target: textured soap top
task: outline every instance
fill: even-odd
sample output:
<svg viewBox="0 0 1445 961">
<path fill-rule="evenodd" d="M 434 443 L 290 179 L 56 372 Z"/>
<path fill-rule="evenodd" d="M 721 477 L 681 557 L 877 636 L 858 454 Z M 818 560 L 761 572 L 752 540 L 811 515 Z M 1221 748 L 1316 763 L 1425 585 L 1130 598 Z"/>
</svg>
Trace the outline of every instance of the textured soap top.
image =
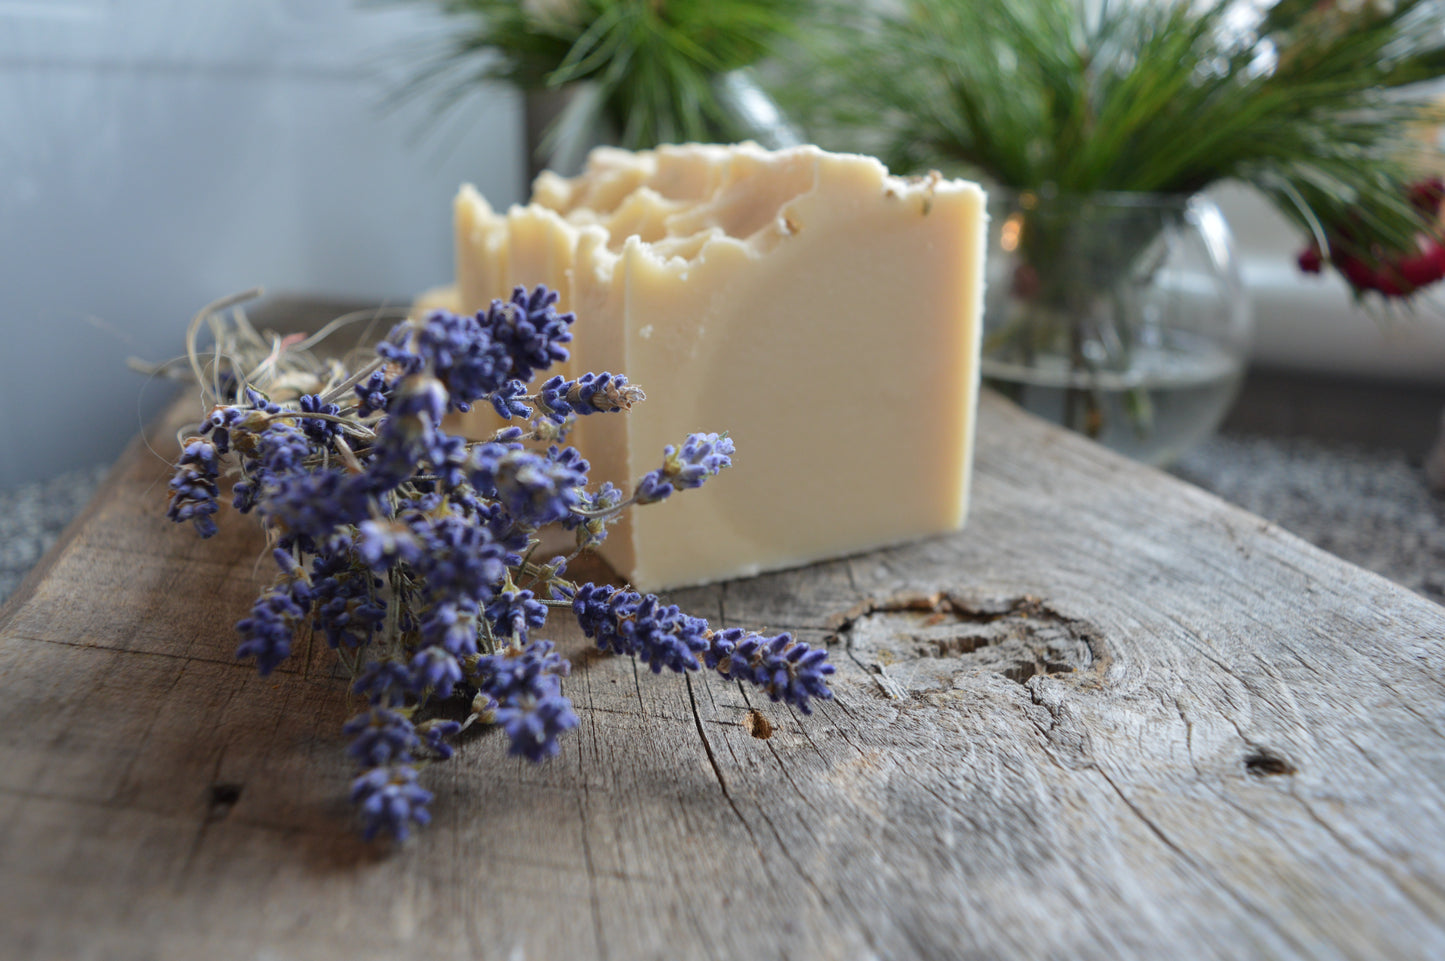
<svg viewBox="0 0 1445 961">
<path fill-rule="evenodd" d="M 975 184 L 936 177 L 906 178 L 891 176 L 877 159 L 859 155 L 828 153 L 813 145 L 773 152 L 749 143 L 733 146 L 700 145 L 664 146 L 652 151 L 634 152 L 603 148 L 593 151 L 584 174 L 568 180 L 546 171 L 535 180 L 532 207 L 553 212 L 573 227 L 598 226 L 607 232 L 607 248 L 616 252 L 633 236 L 662 256 L 695 259 L 709 242 L 721 236 L 744 242 L 760 253 L 772 248 L 778 239 L 801 231 L 810 199 L 836 201 L 845 190 L 854 203 L 873 195 L 926 207 L 937 194 L 977 191 Z"/>
</svg>

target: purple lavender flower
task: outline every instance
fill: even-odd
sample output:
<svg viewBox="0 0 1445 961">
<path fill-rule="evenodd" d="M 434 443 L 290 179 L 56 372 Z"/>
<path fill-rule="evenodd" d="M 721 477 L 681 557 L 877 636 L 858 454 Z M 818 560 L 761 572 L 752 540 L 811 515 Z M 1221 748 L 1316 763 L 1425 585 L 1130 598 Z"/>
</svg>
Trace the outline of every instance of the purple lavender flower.
<svg viewBox="0 0 1445 961">
<path fill-rule="evenodd" d="M 376 353 L 392 368 L 398 370 L 397 382 L 424 369 L 427 365 L 429 359 L 424 350 L 422 343 L 422 326 L 413 320 L 409 319 L 396 324 L 384 339 L 376 344 Z"/>
<path fill-rule="evenodd" d="M 416 563 L 421 557 L 421 545 L 419 539 L 407 525 L 397 522 L 366 520 L 358 524 L 357 549 L 361 557 L 372 570 L 382 572 L 395 563 Z"/>
<path fill-rule="evenodd" d="M 579 488 L 586 485 L 588 465 L 573 448 L 550 450 L 546 456 L 512 445 L 489 443 L 473 448 L 469 465 L 470 481 L 481 495 L 498 499 L 519 523 L 539 526 L 566 518 L 580 499 Z"/>
<path fill-rule="evenodd" d="M 560 750 L 557 739 L 560 734 L 577 726 L 579 722 L 572 709 L 570 700 L 561 694 L 559 677 L 570 673 L 570 664 L 556 653 L 551 641 L 535 641 L 523 648 L 512 647 L 501 653 L 479 658 L 471 679 L 481 693 L 497 703 L 492 713 L 496 722 L 503 727 L 510 740 L 509 753 L 537 762 L 554 755 Z"/>
<path fill-rule="evenodd" d="M 370 661 L 358 676 L 352 688 L 353 692 L 366 698 L 370 704 L 381 706 L 396 706 L 402 704 L 412 684 L 412 675 L 405 666 L 389 659 Z"/>
<path fill-rule="evenodd" d="M 451 600 L 466 599 L 480 604 L 489 598 L 501 584 L 506 572 L 505 549 L 496 542 L 489 528 L 473 523 L 470 519 L 448 514 L 413 528 L 421 542 L 421 552 L 414 567 L 430 598 Z"/>
<path fill-rule="evenodd" d="M 341 431 L 337 422 L 317 417 L 301 418 L 300 425 L 303 432 L 317 445 L 324 446 Z M 313 414 L 317 413 L 335 416 L 340 414 L 340 408 L 337 404 L 323 403 L 319 395 L 307 394 L 298 398 L 298 406 L 301 411 Z"/>
<path fill-rule="evenodd" d="M 493 442 L 508 445 L 516 445 L 523 438 L 525 431 L 520 426 L 509 426 L 498 431 L 493 438 Z"/>
<path fill-rule="evenodd" d="M 348 720 L 341 732 L 352 739 L 346 752 L 363 768 L 378 768 L 393 763 L 405 763 L 410 762 L 419 743 L 416 731 L 411 721 L 401 714 L 384 707 L 375 706 Z"/>
<path fill-rule="evenodd" d="M 643 476 L 636 486 L 634 496 L 636 504 L 647 504 L 665 499 L 676 490 L 701 487 L 707 478 L 730 466 L 734 445 L 730 437 L 713 433 L 695 433 L 688 436 L 680 450 L 671 445 L 665 447 L 662 467 Z"/>
<path fill-rule="evenodd" d="M 603 481 L 603 485 L 594 491 L 580 491 L 578 509 L 588 513 L 603 512 L 603 510 L 612 510 L 623 502 L 623 493 L 609 481 Z M 573 514 L 562 521 L 562 525 L 568 529 L 579 526 L 584 521 L 584 517 Z"/>
<path fill-rule="evenodd" d="M 243 464 L 244 479 L 233 486 L 233 505 L 239 511 L 245 514 L 266 500 L 283 478 L 305 474 L 306 459 L 313 453 L 310 441 L 301 430 L 282 421 L 264 425 L 251 423 L 254 412 L 245 412 L 246 419 L 238 423 L 246 454 Z M 252 432 L 250 427 L 262 427 L 258 432 Z M 267 403 L 267 408 L 280 408 Z"/>
<path fill-rule="evenodd" d="M 425 825 L 431 820 L 428 807 L 434 796 L 416 784 L 417 772 L 414 767 L 403 763 L 365 771 L 352 782 L 351 799 L 357 806 L 363 822 L 363 836 L 368 842 L 384 831 L 399 841 L 404 841 L 409 835 L 410 824 Z"/>
<path fill-rule="evenodd" d="M 367 379 L 355 385 L 353 389 L 358 398 L 357 415 L 364 418 L 376 412 L 385 410 L 390 401 L 394 384 L 388 380 L 384 371 L 378 370 L 372 372 Z"/>
<path fill-rule="evenodd" d="M 580 550 L 590 550 L 602 545 L 608 534 L 608 524 L 615 519 L 614 509 L 619 507 L 624 501 L 623 493 L 608 481 L 594 492 L 580 491 L 577 509 L 568 517 L 562 519 L 564 529 L 577 530 L 577 545 Z"/>
<path fill-rule="evenodd" d="M 428 314 L 420 324 L 405 322 L 397 326 L 377 348 L 381 356 L 401 368 L 407 380 L 425 368 L 445 387 L 452 405 L 461 411 L 469 410 L 471 404 L 499 389 L 507 382 L 512 363 L 506 344 L 496 341 L 492 331 L 480 322 L 482 316 L 471 317 L 437 309 Z M 396 412 L 394 402 L 388 411 Z"/>
<path fill-rule="evenodd" d="M 655 672 L 699 670 L 703 660 L 726 676 L 745 679 L 806 711 L 810 698 L 828 697 L 826 651 L 735 630 L 719 632 L 655 597 L 588 584 L 579 589 L 563 578 L 565 557 L 520 569 L 537 545 L 537 528 L 556 521 L 575 531 L 579 546 L 600 544 L 613 513 L 629 500 L 610 483 L 587 493 L 588 464 L 574 448 L 524 448 L 523 438 L 560 437 L 566 429 L 543 423 L 500 431 L 491 443 L 470 445 L 440 428 L 446 414 L 486 400 L 506 419 L 541 416 L 563 425 L 572 417 L 627 409 L 645 396 L 623 376 L 606 373 L 550 378 L 533 395 L 527 386 L 537 373 L 566 358 L 573 315 L 558 313 L 556 292 L 521 288 L 472 317 L 438 311 L 397 326 L 376 348 L 383 364 L 354 386 L 355 404 L 308 393 L 284 409 L 234 375 L 232 391 L 245 393 L 243 402 L 215 407 L 179 459 L 168 512 L 175 521 L 192 520 L 204 537 L 213 533 L 221 455 L 236 450 L 242 477 L 232 490 L 237 509 L 264 514 L 281 576 L 239 623 L 238 656 L 253 658 L 264 676 L 289 656 L 297 629 L 310 621 L 357 672 L 352 688 L 368 705 L 342 728 L 359 771 L 351 789 L 368 839 L 384 832 L 403 840 L 415 825 L 428 823 L 432 795 L 417 783 L 417 764 L 450 757 L 461 724 L 440 718 L 414 724 L 412 714 L 460 689 L 473 697 L 474 712 L 505 729 L 511 754 L 538 762 L 559 752 L 559 737 L 580 723 L 561 683 L 571 666 L 548 641 L 529 641 L 529 633 L 545 623 L 548 603 L 571 602 L 583 627 L 602 649 L 638 656 Z M 730 464 L 733 442 L 717 434 L 693 434 L 678 448 L 666 447 L 662 467 L 645 478 L 632 498 L 642 504 L 691 488 Z M 385 644 L 372 644 L 385 625 Z M 481 653 L 509 640 L 500 653 Z"/>
<path fill-rule="evenodd" d="M 415 515 L 424 515 L 436 512 L 441 508 L 445 500 L 444 496 L 441 492 L 430 490 L 413 497 L 398 497 L 396 502 L 398 515 L 410 514 Z"/>
<path fill-rule="evenodd" d="M 477 322 L 509 356 L 511 365 L 506 378 L 530 382 L 536 372 L 568 358 L 568 351 L 562 346 L 573 339 L 569 328 L 576 318 L 572 313 L 558 314 L 555 307 L 559 294 L 539 284 L 529 295 L 525 287 L 516 287 L 509 302 L 494 300 L 487 312 L 477 314 Z"/>
<path fill-rule="evenodd" d="M 554 557 L 543 566 L 543 571 L 540 576 L 549 586 L 549 597 L 553 600 L 571 600 L 574 590 L 572 585 L 563 579 L 567 569 L 568 561 L 566 557 L 559 555 Z"/>
<path fill-rule="evenodd" d="M 452 746 L 445 740 L 460 732 L 461 724 L 455 721 L 440 719 L 431 719 L 416 726 L 415 730 L 423 747 L 439 760 L 449 759 L 454 753 Z"/>
<path fill-rule="evenodd" d="M 436 646 L 458 659 L 477 653 L 477 603 L 469 598 L 438 602 L 422 614 L 419 625 L 423 644 Z"/>
<path fill-rule="evenodd" d="M 218 406 L 213 409 L 199 428 L 200 434 L 209 436 L 214 443 L 218 452 L 224 454 L 230 450 L 231 442 L 230 432 L 247 414 L 243 409 L 235 406 Z"/>
<path fill-rule="evenodd" d="M 280 413 L 282 409 L 279 404 L 274 403 L 258 390 L 248 386 L 245 390 L 246 399 L 250 406 L 250 410 L 270 414 Z"/>
<path fill-rule="evenodd" d="M 547 607 L 536 599 L 532 590 L 503 591 L 495 596 L 485 605 L 485 613 L 492 625 L 494 633 L 499 637 L 515 638 L 518 643 L 526 643 L 529 628 L 544 626 L 547 616 Z"/>
<path fill-rule="evenodd" d="M 253 606 L 251 615 L 237 622 L 236 629 L 243 637 L 236 654 L 237 658 L 255 657 L 258 672 L 263 676 L 268 675 L 290 654 L 294 629 L 306 615 L 310 599 L 297 581 L 278 585 L 261 594 Z"/>
<path fill-rule="evenodd" d="M 429 426 L 439 425 L 448 410 L 451 394 L 441 380 L 432 376 L 423 374 L 408 377 L 399 382 L 387 413 L 393 420 L 401 418 L 424 418 Z"/>
<path fill-rule="evenodd" d="M 257 434 L 264 430 L 269 422 L 265 415 L 278 414 L 283 409 L 252 388 L 248 387 L 245 392 L 248 406 L 238 404 L 218 406 L 212 409 L 200 427 L 199 434 L 210 436 L 219 452 L 224 454 L 230 450 L 233 444 L 232 432 L 236 431 Z"/>
<path fill-rule="evenodd" d="M 526 385 L 518 380 L 511 380 L 490 394 L 488 398 L 499 416 L 506 420 L 515 417 L 525 419 L 531 416 L 533 410 L 521 400 L 526 394 Z"/>
<path fill-rule="evenodd" d="M 773 699 L 796 705 L 803 713 L 811 713 L 810 698 L 826 699 L 832 696 L 825 679 L 836 670 L 827 660 L 827 651 L 794 640 L 790 634 L 768 637 L 734 628 L 713 632 L 705 620 L 682 614 L 675 606 L 662 604 L 654 595 L 644 595 L 587 582 L 576 589 L 572 607 L 585 634 L 604 651 L 637 655 L 658 672 L 665 666 L 677 671 L 700 669 L 696 654 L 703 653 L 707 665 L 728 678 L 747 681 L 763 689 Z"/>
<path fill-rule="evenodd" d="M 441 486 L 448 491 L 455 491 L 467 483 L 468 454 L 466 441 L 460 437 L 447 434 L 438 429 L 431 432 L 423 460 L 430 466 L 431 472 L 436 475 Z"/>
<path fill-rule="evenodd" d="M 365 478 L 347 474 L 336 468 L 309 471 L 299 470 L 271 474 L 259 500 L 260 510 L 277 525 L 281 532 L 281 546 L 300 544 L 308 551 L 314 551 L 316 543 L 325 539 L 336 529 L 358 523 L 369 515 L 371 500 Z"/>
<path fill-rule="evenodd" d="M 254 509 L 258 501 L 259 491 L 257 487 L 253 482 L 243 480 L 235 483 L 232 489 L 233 499 L 232 503 L 235 510 L 241 513 L 248 513 Z"/>
<path fill-rule="evenodd" d="M 358 565 L 349 551 L 340 549 L 323 551 L 312 561 L 311 588 L 315 609 L 314 625 L 324 632 L 329 647 L 354 649 L 366 644 L 384 620 L 386 611 L 385 602 L 375 594 L 380 583 L 367 569 Z"/>
<path fill-rule="evenodd" d="M 539 410 L 557 422 L 563 422 L 569 413 L 582 416 L 600 412 L 612 413 L 630 409 L 633 404 L 646 399 L 641 389 L 629 383 L 625 375 L 605 373 L 586 373 L 577 379 L 569 381 L 560 376 L 554 376 L 544 383 L 538 392 L 537 402 Z"/>
<path fill-rule="evenodd" d="M 480 657 L 472 671 L 471 680 L 478 688 L 501 702 L 525 694 L 537 695 L 552 690 L 549 679 L 570 675 L 571 664 L 555 651 L 555 646 L 551 641 L 539 640 L 530 643 L 524 647 L 510 646 L 499 653 Z M 545 682 L 544 689 L 536 686 Z"/>
<path fill-rule="evenodd" d="M 304 470 L 305 461 L 312 452 L 312 447 L 306 435 L 299 429 L 287 423 L 278 421 L 270 424 L 257 436 L 257 463 L 259 472 L 265 477 Z"/>
<path fill-rule="evenodd" d="M 547 453 L 548 459 L 556 464 L 559 469 L 564 469 L 573 473 L 575 479 L 579 485 L 586 483 L 589 464 L 577 449 L 572 447 L 566 447 L 560 448 L 554 445 L 549 447 Z"/>
<path fill-rule="evenodd" d="M 827 662 L 826 648 L 812 648 L 805 642 L 796 641 L 788 632 L 772 637 L 732 629 L 712 635 L 707 660 L 725 677 L 748 681 L 763 689 L 772 700 L 794 704 L 805 714 L 811 713 L 810 698 L 826 699 L 833 697 L 825 678 L 835 672 L 835 666 Z"/>
<path fill-rule="evenodd" d="M 187 439 L 175 467 L 175 473 L 169 484 L 167 517 L 178 524 L 189 519 L 201 538 L 208 538 L 217 533 L 218 528 L 211 516 L 220 508 L 216 499 L 219 493 L 216 482 L 219 472 L 219 455 L 217 447 L 210 441 L 200 437 L 192 437 Z"/>
<path fill-rule="evenodd" d="M 435 406 L 439 400 L 444 403 L 445 391 L 435 396 L 424 390 L 415 394 L 407 394 L 404 386 L 395 405 L 408 413 L 393 412 L 381 422 L 375 443 L 363 451 L 366 468 L 365 488 L 370 496 L 377 497 L 412 479 L 419 473 L 434 473 L 444 488 L 452 492 L 466 483 L 469 460 L 465 439 L 445 433 L 437 424 L 439 420 Z M 406 398 L 417 399 L 421 406 L 414 409 Z M 425 490 L 432 481 L 418 482 L 417 486 Z M 423 378 L 434 385 L 436 380 Z"/>
<path fill-rule="evenodd" d="M 599 648 L 612 653 L 635 655 L 648 664 L 654 673 L 660 673 L 664 667 L 676 671 L 699 670 L 701 666 L 696 655 L 709 647 L 705 636 L 708 626 L 705 620 L 684 614 L 677 606 L 664 604 L 654 595 L 646 595 L 588 583 L 580 586 L 573 598 L 573 610 L 586 636 L 595 639 Z"/>
<path fill-rule="evenodd" d="M 278 547 L 271 550 L 272 558 L 283 575 L 293 578 L 301 576 L 302 567 L 294 555 L 289 551 Z"/>
<path fill-rule="evenodd" d="M 410 664 L 413 680 L 414 691 L 419 694 L 432 689 L 441 698 L 451 697 L 454 687 L 462 681 L 463 673 L 456 657 L 439 646 L 434 645 L 424 647 L 417 651 Z"/>
<path fill-rule="evenodd" d="M 377 437 L 372 446 L 361 452 L 365 467 L 366 485 L 372 495 L 379 496 L 392 490 L 404 483 L 416 473 L 418 461 L 423 457 L 432 435 L 438 429 L 420 418 L 388 416 L 381 422 Z"/>
<path fill-rule="evenodd" d="M 520 552 L 526 549 L 533 529 L 521 522 L 501 504 L 493 501 L 483 501 L 478 503 L 474 513 L 475 521 L 499 547 L 505 551 L 505 562 L 507 566 L 514 566 L 521 561 Z"/>
<path fill-rule="evenodd" d="M 545 697 L 513 705 L 501 704 L 494 710 L 495 722 L 503 728 L 510 741 L 509 754 L 522 757 L 533 762 L 539 762 L 560 752 L 559 735 L 578 726 L 580 722 L 573 710 L 570 699 L 558 694 Z"/>
<path fill-rule="evenodd" d="M 241 413 L 236 407 L 216 406 L 199 427 L 199 433 L 204 436 L 209 436 L 219 453 L 224 454 L 230 451 L 230 427 L 239 420 Z"/>
</svg>

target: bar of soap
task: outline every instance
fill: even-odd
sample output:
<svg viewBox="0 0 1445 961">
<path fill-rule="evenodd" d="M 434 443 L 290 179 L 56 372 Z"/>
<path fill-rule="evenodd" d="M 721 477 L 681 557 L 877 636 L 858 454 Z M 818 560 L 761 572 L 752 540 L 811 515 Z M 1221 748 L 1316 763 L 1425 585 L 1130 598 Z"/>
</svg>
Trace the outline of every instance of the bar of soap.
<svg viewBox="0 0 1445 961">
<path fill-rule="evenodd" d="M 496 214 L 472 188 L 464 187 L 456 199 L 457 285 L 435 299 L 472 312 L 520 285 L 548 284 L 578 317 L 568 374 L 605 370 L 626 373 L 650 398 L 629 413 L 581 418 L 573 440 L 593 466 L 594 480 L 608 479 L 625 489 L 661 463 L 662 448 L 698 431 L 728 432 L 737 446 L 733 465 L 703 487 L 627 513 L 602 547 L 604 558 L 644 591 L 705 583 L 803 564 L 958 529 L 967 510 L 977 388 L 985 217 L 983 192 L 971 182 L 893 177 L 875 159 L 802 147 L 773 152 L 746 144 L 729 147 L 689 145 L 638 153 L 598 148 L 579 178 L 538 177 L 531 203 Z"/>
</svg>

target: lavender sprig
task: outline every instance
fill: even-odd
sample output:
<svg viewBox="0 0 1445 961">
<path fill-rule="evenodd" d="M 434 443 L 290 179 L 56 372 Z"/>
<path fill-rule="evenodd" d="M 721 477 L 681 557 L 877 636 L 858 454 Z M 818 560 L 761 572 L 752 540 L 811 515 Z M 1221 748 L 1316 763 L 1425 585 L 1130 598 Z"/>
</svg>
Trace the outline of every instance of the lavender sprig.
<svg viewBox="0 0 1445 961">
<path fill-rule="evenodd" d="M 410 763 L 419 743 L 415 727 L 404 715 L 384 707 L 375 706 L 354 717 L 343 726 L 342 733 L 352 738 L 347 752 L 362 768 L 378 768 L 394 763 Z"/>
<path fill-rule="evenodd" d="M 605 651 L 638 657 L 656 673 L 710 668 L 808 712 L 811 700 L 828 697 L 826 651 L 779 636 L 717 630 L 656 597 L 567 579 L 569 556 L 535 561 L 541 529 L 553 523 L 575 532 L 578 552 L 600 545 L 620 510 L 697 487 L 731 463 L 733 443 L 726 435 L 698 433 L 664 450 L 662 466 L 643 477 L 629 497 L 609 482 L 591 488 L 587 461 L 561 442 L 573 417 L 626 410 L 645 396 L 621 374 L 588 373 L 570 380 L 555 376 L 530 389 L 532 378 L 566 356 L 573 315 L 557 313 L 555 292 L 520 288 L 473 316 L 437 311 L 396 325 L 376 347 L 376 359 L 354 371 L 311 363 L 307 340 L 256 338 L 248 352 L 236 345 L 254 334 L 246 324 L 216 352 L 217 369 L 203 377 L 192 326 L 187 349 L 211 402 L 197 433 L 185 439 L 170 486 L 167 517 L 215 535 L 222 477 L 232 477 L 232 505 L 259 518 L 269 534 L 277 575 L 239 622 L 237 656 L 253 661 L 262 675 L 283 669 L 302 630 L 313 629 L 335 650 L 361 707 L 342 729 L 356 773 L 351 790 L 365 836 L 401 839 L 430 820 L 431 794 L 417 781 L 425 766 L 450 758 L 463 723 L 431 715 L 442 700 L 457 695 L 472 702 L 472 719 L 501 727 L 513 755 L 536 763 L 559 753 L 564 735 L 580 723 L 562 684 L 572 665 L 542 638 L 549 606 L 571 606 L 585 632 Z M 466 441 L 443 424 L 450 413 L 488 404 L 506 419 L 532 418 L 526 427 L 508 426 L 484 441 Z"/>
<path fill-rule="evenodd" d="M 828 661 L 826 648 L 813 648 L 785 633 L 770 637 L 733 628 L 725 631 L 709 634 L 708 667 L 714 667 L 723 676 L 752 683 L 766 692 L 772 701 L 782 701 L 796 706 L 805 714 L 811 713 L 810 699 L 830 699 L 833 695 L 825 680 L 837 669 Z"/>
<path fill-rule="evenodd" d="M 268 675 L 290 655 L 294 633 L 303 621 L 310 607 L 309 592 L 296 583 L 274 587 L 262 593 L 253 606 L 251 615 L 237 622 L 236 627 L 243 639 L 237 650 L 237 658 L 255 658 L 258 674 Z"/>
<path fill-rule="evenodd" d="M 218 528 L 212 516 L 220 508 L 216 501 L 219 491 L 216 482 L 219 470 L 219 455 L 215 445 L 201 437 L 190 437 L 186 442 L 176 466 L 176 472 L 169 484 L 169 503 L 166 516 L 177 523 L 190 520 L 201 538 L 208 538 L 217 533 Z"/>
<path fill-rule="evenodd" d="M 418 772 L 416 767 L 406 762 L 393 765 L 364 769 L 352 783 L 351 800 L 357 807 L 362 820 L 364 839 L 369 841 L 383 833 L 403 842 L 409 835 L 412 824 L 424 826 L 431 821 L 429 806 L 433 799 L 433 794 L 416 784 Z"/>
<path fill-rule="evenodd" d="M 523 648 L 511 647 L 501 653 L 482 657 L 477 660 L 472 677 L 480 695 L 488 699 L 488 707 L 496 723 L 502 726 L 511 743 L 510 753 L 536 762 L 556 754 L 561 749 L 556 737 L 579 724 L 568 698 L 561 694 L 560 677 L 570 674 L 570 663 L 556 654 L 550 641 L 536 641 Z"/>
<path fill-rule="evenodd" d="M 676 448 L 671 445 L 665 447 L 662 467 L 645 474 L 636 486 L 632 502 L 640 505 L 664 500 L 677 490 L 699 488 L 707 479 L 730 465 L 735 446 L 729 437 L 713 433 L 695 433 L 688 436 L 681 448 Z"/>
<path fill-rule="evenodd" d="M 522 286 L 515 287 L 510 302 L 493 301 L 485 315 L 479 314 L 477 318 L 480 324 L 490 332 L 493 342 L 502 345 L 510 361 L 509 378 L 525 383 L 531 381 L 535 373 L 567 359 L 570 355 L 563 345 L 571 341 L 572 335 L 569 328 L 576 318 L 572 313 L 559 314 L 555 306 L 559 299 L 558 292 L 539 285 L 530 293 Z"/>
<path fill-rule="evenodd" d="M 772 700 L 790 703 L 806 714 L 811 713 L 810 700 L 831 698 L 832 694 L 825 679 L 835 671 L 824 648 L 813 648 L 786 633 L 770 637 L 734 628 L 714 632 L 703 619 L 683 614 L 675 605 L 665 605 L 657 597 L 589 583 L 579 586 L 573 600 L 573 610 L 584 633 L 606 652 L 636 655 L 656 673 L 666 667 L 676 672 L 701 670 L 697 655 L 702 653 L 707 666 L 728 678 L 751 683 L 766 692 Z"/>
<path fill-rule="evenodd" d="M 595 640 L 599 648 L 610 653 L 636 655 L 657 674 L 665 667 L 677 672 L 699 670 L 701 666 L 696 655 L 706 650 L 708 625 L 705 620 L 683 614 L 677 606 L 664 604 L 654 595 L 647 595 L 586 583 L 578 588 L 573 600 L 573 611 L 586 636 Z"/>
<path fill-rule="evenodd" d="M 564 422 L 569 414 L 583 416 L 600 412 L 613 413 L 630 410 L 632 405 L 647 399 L 642 389 L 629 383 L 625 375 L 604 372 L 599 374 L 587 373 L 574 380 L 566 380 L 560 376 L 549 379 L 531 399 L 542 413 L 558 422 Z"/>
</svg>

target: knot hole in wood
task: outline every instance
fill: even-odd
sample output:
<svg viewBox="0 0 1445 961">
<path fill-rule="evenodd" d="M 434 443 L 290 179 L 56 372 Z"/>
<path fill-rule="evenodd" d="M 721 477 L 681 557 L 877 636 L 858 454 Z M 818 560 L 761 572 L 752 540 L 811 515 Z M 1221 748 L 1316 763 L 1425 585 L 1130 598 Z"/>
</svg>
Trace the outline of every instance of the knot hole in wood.
<svg viewBox="0 0 1445 961">
<path fill-rule="evenodd" d="M 1244 759 L 1244 765 L 1247 772 L 1256 777 L 1265 777 L 1291 775 L 1298 773 L 1298 769 L 1285 757 L 1270 748 L 1254 745 Z"/>
<path fill-rule="evenodd" d="M 1071 674 L 1088 670 L 1100 683 L 1110 659 L 1099 631 L 1081 621 L 1063 616 L 1036 597 L 964 598 L 948 594 L 905 595 L 884 601 L 866 601 L 835 620 L 835 632 L 857 662 L 872 673 L 889 696 L 901 697 L 926 691 L 953 688 L 982 672 L 994 672 L 1023 685 L 1033 676 Z"/>
<path fill-rule="evenodd" d="M 220 782 L 210 785 L 208 791 L 208 808 L 207 819 L 211 821 L 221 820 L 227 816 L 235 805 L 239 802 L 242 791 L 242 785 L 228 782 Z"/>
</svg>

